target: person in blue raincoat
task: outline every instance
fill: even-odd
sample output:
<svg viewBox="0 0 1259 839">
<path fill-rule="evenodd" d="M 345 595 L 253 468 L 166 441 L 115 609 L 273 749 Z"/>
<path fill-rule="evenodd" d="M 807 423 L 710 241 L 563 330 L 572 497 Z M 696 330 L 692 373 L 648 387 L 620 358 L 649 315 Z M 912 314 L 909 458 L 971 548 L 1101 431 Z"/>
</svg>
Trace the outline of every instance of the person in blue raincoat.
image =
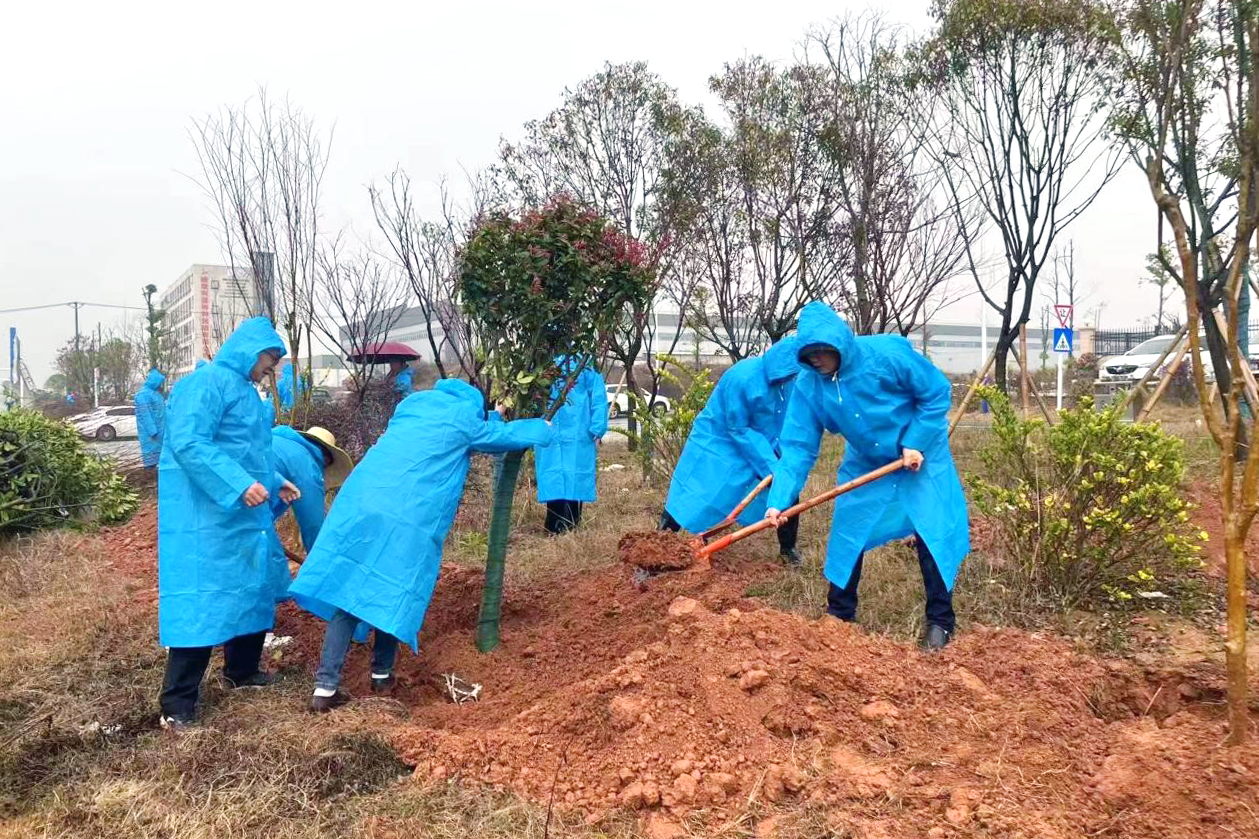
<svg viewBox="0 0 1259 839">
<path fill-rule="evenodd" d="M 699 416 L 695 419 L 672 478 L 661 523 L 662 529 L 699 533 L 722 521 L 763 478 L 772 474 L 779 458 L 779 437 L 799 366 L 797 339 L 788 336 L 769 348 L 762 356 L 741 360 L 722 375 Z M 789 563 L 796 566 L 800 561 L 796 548 L 799 519 L 790 519 L 777 530 L 781 555 Z M 765 516 L 767 493 L 763 490 L 737 518 L 741 525 L 751 524 Z"/>
<path fill-rule="evenodd" d="M 325 501 L 327 492 L 340 486 L 353 468 L 352 461 L 347 453 L 336 445 L 336 439 L 332 432 L 320 427 L 312 427 L 305 431 L 298 431 L 282 424 L 272 429 L 272 445 L 278 474 L 298 488 L 301 496 L 290 504 L 277 497 L 272 499 L 273 516 L 278 521 L 291 507 L 298 527 L 303 548 L 307 553 L 314 544 L 325 517 Z M 289 599 L 288 588 L 291 582 L 287 555 L 277 533 L 273 529 L 271 555 L 274 581 L 273 589 L 277 603 Z"/>
<path fill-rule="evenodd" d="M 328 620 L 310 710 L 327 711 L 349 700 L 339 688 L 341 672 L 353 632 L 360 621 L 374 627 L 372 690 L 387 690 L 393 683 L 392 671 L 399 639 L 418 652 L 418 637 L 440 570 L 443 542 L 455 518 L 473 452 L 498 453 L 547 444 L 552 429 L 540 418 L 503 423 L 496 412 L 487 415 L 480 391 L 462 380 L 440 380 L 433 389 L 415 393 L 399 404 L 384 434 L 355 468 L 331 506 L 322 529 L 289 590 L 298 605 Z"/>
<path fill-rule="evenodd" d="M 156 468 L 161 453 L 165 427 L 165 402 L 161 392 L 161 387 L 165 380 L 164 375 L 154 367 L 149 373 L 140 389 L 134 398 L 135 411 L 142 461 L 144 468 Z"/>
<path fill-rule="evenodd" d="M 545 528 L 549 534 L 559 534 L 576 527 L 580 522 L 583 504 L 596 501 L 597 445 L 607 431 L 609 407 L 606 387 L 603 377 L 588 363 L 579 373 L 562 406 L 553 418 L 554 438 L 550 445 L 537 447 L 534 453 L 538 501 L 547 505 Z M 562 374 L 552 386 L 550 397 L 553 402 L 561 396 L 571 375 L 580 368 L 580 360 L 572 356 L 561 356 L 555 360 Z"/>
<path fill-rule="evenodd" d="M 290 363 L 284 366 L 276 383 L 276 391 L 279 398 L 280 407 L 285 410 L 292 410 L 296 399 L 306 392 L 305 380 L 295 377 L 294 364 Z"/>
<path fill-rule="evenodd" d="M 297 499 L 297 488 L 277 475 L 265 411 L 254 387 L 285 354 L 284 343 L 266 317 L 244 320 L 224 343 L 212 362 L 195 370 L 174 386 L 167 407 L 166 437 L 159 463 L 158 504 L 159 624 L 161 643 L 169 649 L 160 703 L 164 727 L 182 728 L 193 723 L 200 685 L 215 645 L 224 645 L 224 677 L 232 687 L 263 686 L 271 681 L 259 668 L 263 640 L 274 619 L 274 600 L 268 560 L 273 523 L 267 500 L 277 493 L 288 502 Z"/>
<path fill-rule="evenodd" d="M 825 304 L 813 301 L 801 311 L 798 333 L 801 372 L 797 378 L 781 437 L 782 456 L 774 472 L 766 518 L 781 525 L 780 511 L 800 492 L 815 461 L 824 430 L 844 436 L 845 452 L 836 480 L 841 483 L 900 459 L 906 468 L 840 496 L 835 502 L 824 573 L 829 583 L 828 613 L 847 622 L 855 619 L 864 551 L 893 540 L 914 536 L 926 595 L 925 647 L 934 651 L 947 644 L 956 626 L 951 591 L 958 570 L 969 549 L 969 525 L 965 495 L 949 448 L 947 415 L 951 405 L 951 386 L 947 378 L 900 335 L 854 336 L 847 324 Z"/>
<path fill-rule="evenodd" d="M 412 394 L 414 390 L 412 367 L 406 362 L 397 360 L 390 362 L 389 374 L 392 380 L 395 393 L 398 399 L 404 399 Z"/>
</svg>

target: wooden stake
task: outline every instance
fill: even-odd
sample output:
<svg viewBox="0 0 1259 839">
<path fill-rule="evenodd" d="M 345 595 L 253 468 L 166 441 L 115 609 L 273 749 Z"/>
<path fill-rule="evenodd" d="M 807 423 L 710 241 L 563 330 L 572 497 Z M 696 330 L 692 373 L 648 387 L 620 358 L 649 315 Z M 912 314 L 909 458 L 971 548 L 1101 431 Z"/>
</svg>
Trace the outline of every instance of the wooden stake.
<svg viewBox="0 0 1259 839">
<path fill-rule="evenodd" d="M 1143 378 L 1126 393 L 1119 406 L 1118 412 L 1122 413 L 1135 397 L 1138 391 L 1143 389 L 1158 371 L 1170 353 L 1183 344 L 1184 348 L 1178 358 L 1183 356 L 1188 347 L 1187 334 L 1188 324 L 1182 326 L 1176 334 L 1175 339 L 1168 347 L 1154 364 L 1149 367 Z M 1168 367 L 1169 370 L 1174 370 L 1178 362 Z M 1165 387 L 1160 383 L 1158 392 Z M 1164 377 L 1165 380 L 1170 377 Z"/>
<path fill-rule="evenodd" d="M 1025 386 L 1035 398 L 1048 424 L 1053 426 L 1053 418 L 1047 405 L 1033 379 L 1024 366 L 1021 356 L 1016 351 L 1015 356 L 1016 362 L 1020 365 L 1023 381 Z M 1030 415 L 1030 405 L 1026 404 L 1028 392 L 1024 391 L 1025 409 L 1025 419 Z"/>
<path fill-rule="evenodd" d="M 1160 381 L 1151 397 L 1143 407 L 1136 419 L 1137 423 L 1145 421 L 1158 403 L 1169 386 L 1175 373 L 1178 369 L 1189 349 L 1189 343 L 1187 337 L 1181 340 L 1178 351 L 1172 363 L 1167 366 L 1167 373 Z"/>
<path fill-rule="evenodd" d="M 995 363 L 997 352 L 995 347 L 983 367 L 969 387 L 949 427 L 949 437 L 951 437 L 967 408 L 975 392 L 985 379 Z"/>
</svg>

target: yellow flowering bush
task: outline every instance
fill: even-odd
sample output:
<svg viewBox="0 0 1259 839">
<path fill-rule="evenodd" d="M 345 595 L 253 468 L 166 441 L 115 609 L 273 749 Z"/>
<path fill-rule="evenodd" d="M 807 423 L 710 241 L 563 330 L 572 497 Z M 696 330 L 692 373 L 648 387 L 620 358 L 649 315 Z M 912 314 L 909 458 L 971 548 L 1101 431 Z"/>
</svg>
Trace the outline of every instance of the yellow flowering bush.
<svg viewBox="0 0 1259 839">
<path fill-rule="evenodd" d="M 993 410 L 993 439 L 980 455 L 984 471 L 968 479 L 976 509 L 991 518 L 1006 549 L 1032 584 L 1068 604 L 1101 600 L 1126 603 L 1142 592 L 1175 590 L 1186 581 L 1186 572 L 1199 566 L 1203 536 L 1189 523 L 1190 506 L 1179 491 L 1184 472 L 1183 441 L 1155 425 L 1124 423 L 1114 410 L 1095 411 L 1089 399 L 1076 409 L 1061 412 L 1059 423 L 1049 428 L 1040 420 L 1020 420 L 1006 396 L 989 387 L 981 392 Z"/>
</svg>

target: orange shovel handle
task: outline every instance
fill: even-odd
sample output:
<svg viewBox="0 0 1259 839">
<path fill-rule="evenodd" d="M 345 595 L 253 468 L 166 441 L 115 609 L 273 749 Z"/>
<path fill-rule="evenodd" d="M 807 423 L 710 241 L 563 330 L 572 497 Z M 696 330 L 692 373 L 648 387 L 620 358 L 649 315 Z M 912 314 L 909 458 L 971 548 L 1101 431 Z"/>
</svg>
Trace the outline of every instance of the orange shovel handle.
<svg viewBox="0 0 1259 839">
<path fill-rule="evenodd" d="M 753 489 L 733 510 L 727 517 L 712 527 L 697 535 L 694 539 L 701 545 L 710 538 L 733 524 L 746 507 L 755 499 L 757 495 L 772 483 L 773 475 L 771 474 L 763 478 Z"/>
<path fill-rule="evenodd" d="M 790 518 L 853 490 L 899 470 L 903 467 L 903 462 L 899 460 L 865 474 L 814 497 L 798 503 L 781 512 L 781 518 Z M 698 559 L 704 559 L 721 550 L 749 536 L 773 526 L 768 519 L 755 523 L 727 535 L 695 551 Z"/>
</svg>

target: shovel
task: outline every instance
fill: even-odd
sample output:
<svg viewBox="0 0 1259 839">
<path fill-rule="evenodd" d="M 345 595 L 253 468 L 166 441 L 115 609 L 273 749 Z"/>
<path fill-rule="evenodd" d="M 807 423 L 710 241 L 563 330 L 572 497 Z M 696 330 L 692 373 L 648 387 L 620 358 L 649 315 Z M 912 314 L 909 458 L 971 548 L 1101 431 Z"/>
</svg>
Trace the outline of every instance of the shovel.
<svg viewBox="0 0 1259 839">
<path fill-rule="evenodd" d="M 694 537 L 692 544 L 697 549 L 704 546 L 709 539 L 735 523 L 738 517 L 755 498 L 762 491 L 771 484 L 774 475 L 770 474 L 763 478 L 753 489 L 732 511 L 726 518 Z"/>
<path fill-rule="evenodd" d="M 818 495 L 789 507 L 780 514 L 784 518 L 790 518 L 810 509 L 903 468 L 903 461 L 897 460 Z M 713 554 L 773 525 L 766 519 L 733 532 L 711 543 L 695 549 L 695 558 L 701 562 L 710 558 Z M 742 504 L 732 516 L 741 511 Z M 751 495 L 744 503 L 751 501 Z"/>
</svg>

